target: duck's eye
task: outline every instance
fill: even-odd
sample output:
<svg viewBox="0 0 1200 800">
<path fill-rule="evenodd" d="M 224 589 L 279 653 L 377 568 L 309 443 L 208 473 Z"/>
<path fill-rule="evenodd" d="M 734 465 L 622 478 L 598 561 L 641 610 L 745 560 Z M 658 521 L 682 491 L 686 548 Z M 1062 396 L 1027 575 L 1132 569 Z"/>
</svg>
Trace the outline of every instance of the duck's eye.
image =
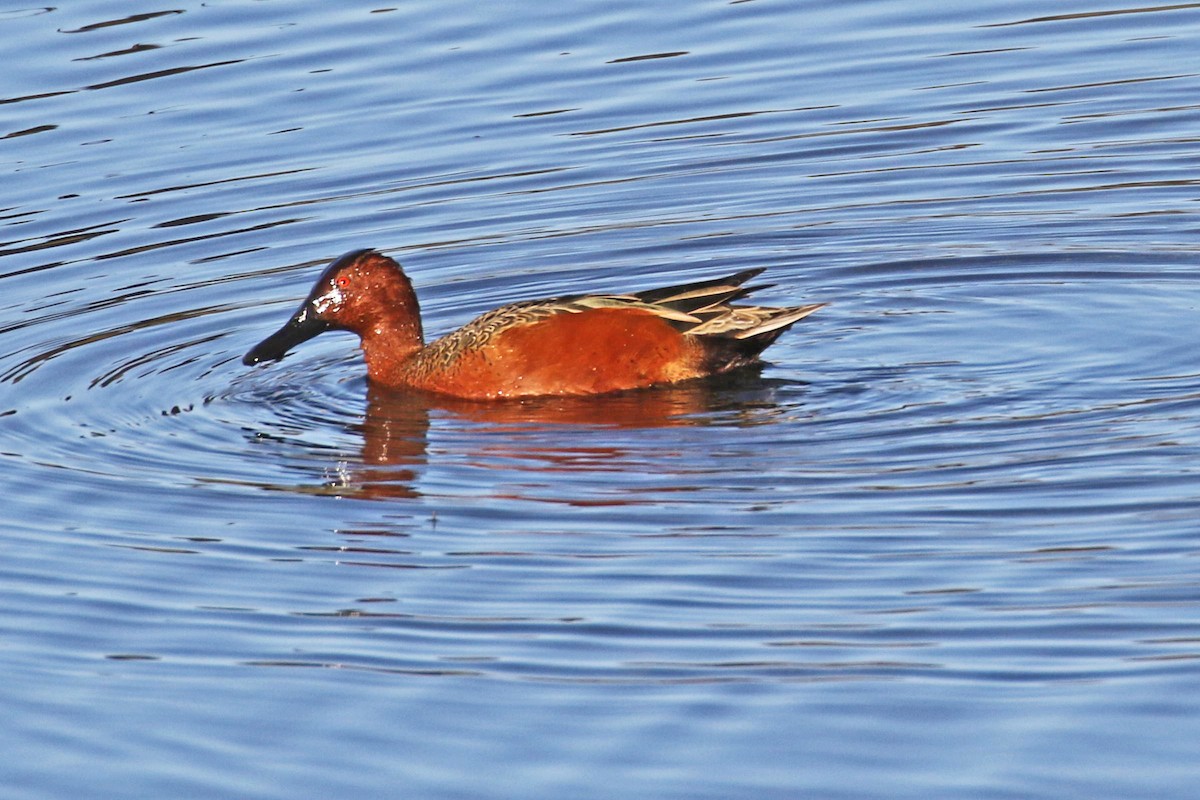
<svg viewBox="0 0 1200 800">
<path fill-rule="evenodd" d="M 340 275 L 334 279 L 335 285 L 340 288 L 345 288 L 349 286 L 351 282 L 350 277 L 345 275 Z"/>
</svg>

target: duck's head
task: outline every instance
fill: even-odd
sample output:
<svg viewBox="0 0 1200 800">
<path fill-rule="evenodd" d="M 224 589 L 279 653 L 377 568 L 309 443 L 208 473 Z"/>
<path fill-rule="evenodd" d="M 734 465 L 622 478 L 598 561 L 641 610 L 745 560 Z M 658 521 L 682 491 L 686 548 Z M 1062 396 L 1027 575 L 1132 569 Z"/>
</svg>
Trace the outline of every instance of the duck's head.
<svg viewBox="0 0 1200 800">
<path fill-rule="evenodd" d="M 328 330 L 348 330 L 359 335 L 366 350 L 369 341 L 398 350 L 419 348 L 423 340 L 417 300 L 410 281 L 396 261 L 371 249 L 362 249 L 347 253 L 330 264 L 319 278 L 309 295 L 283 327 L 251 349 L 242 359 L 245 365 L 281 360 L 292 348 Z"/>
</svg>

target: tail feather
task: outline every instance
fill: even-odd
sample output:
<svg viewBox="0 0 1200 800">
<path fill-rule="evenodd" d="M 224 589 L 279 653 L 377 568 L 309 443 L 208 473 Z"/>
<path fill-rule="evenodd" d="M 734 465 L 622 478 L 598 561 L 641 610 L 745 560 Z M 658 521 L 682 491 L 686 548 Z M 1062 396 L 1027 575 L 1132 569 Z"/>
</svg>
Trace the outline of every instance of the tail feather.
<svg viewBox="0 0 1200 800">
<path fill-rule="evenodd" d="M 804 306 L 773 309 L 761 308 L 756 310 L 772 313 L 764 315 L 762 322 L 754 327 L 742 330 L 734 334 L 734 338 L 743 339 L 750 339 L 775 331 L 782 333 L 797 322 L 829 304 L 825 303 L 818 303 Z"/>
<path fill-rule="evenodd" d="M 783 333 L 798 322 L 827 305 L 820 303 L 789 307 L 739 306 L 732 303 L 758 290 L 767 289 L 769 285 L 744 286 L 745 282 L 761 273 L 763 269 L 752 269 L 718 280 L 644 292 L 637 295 L 638 301 L 662 309 L 671 309 L 672 314 L 662 314 L 684 334 L 694 338 L 701 346 L 705 355 L 706 368 L 713 374 L 726 372 L 759 362 L 761 353 Z M 675 315 L 681 312 L 693 319 L 686 323 Z"/>
<path fill-rule="evenodd" d="M 639 292 L 633 295 L 639 301 L 647 304 L 665 306 L 688 313 L 726 302 L 749 293 L 754 289 L 741 287 L 743 283 L 763 272 L 765 268 L 756 268 L 743 271 L 727 277 L 706 281 L 673 286 Z"/>
<path fill-rule="evenodd" d="M 762 351 L 793 325 L 826 305 L 821 303 L 790 307 L 738 306 L 732 304 L 756 291 L 769 288 L 771 284 L 743 285 L 748 281 L 762 273 L 764 268 L 754 268 L 718 279 L 645 291 L 629 296 L 640 307 L 649 308 L 672 323 L 681 333 L 695 338 L 704 350 L 708 368 L 713 372 L 724 372 L 757 362 Z"/>
</svg>

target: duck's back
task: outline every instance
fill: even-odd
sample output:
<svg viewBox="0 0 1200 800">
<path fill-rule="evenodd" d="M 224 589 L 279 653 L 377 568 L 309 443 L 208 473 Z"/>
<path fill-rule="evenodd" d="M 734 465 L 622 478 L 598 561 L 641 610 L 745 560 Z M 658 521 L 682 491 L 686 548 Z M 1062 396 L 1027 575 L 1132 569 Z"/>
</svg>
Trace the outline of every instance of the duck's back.
<svg viewBox="0 0 1200 800">
<path fill-rule="evenodd" d="M 404 364 L 393 383 L 461 397 L 481 399 L 543 395 L 579 395 L 604 393 L 671 383 L 728 371 L 757 361 L 760 353 L 790 326 L 822 306 L 816 305 L 788 308 L 732 306 L 730 302 L 754 290 L 741 284 L 762 270 L 750 270 L 724 279 L 688 284 L 626 295 L 581 295 L 518 303 L 494 310 L 423 348 Z"/>
</svg>

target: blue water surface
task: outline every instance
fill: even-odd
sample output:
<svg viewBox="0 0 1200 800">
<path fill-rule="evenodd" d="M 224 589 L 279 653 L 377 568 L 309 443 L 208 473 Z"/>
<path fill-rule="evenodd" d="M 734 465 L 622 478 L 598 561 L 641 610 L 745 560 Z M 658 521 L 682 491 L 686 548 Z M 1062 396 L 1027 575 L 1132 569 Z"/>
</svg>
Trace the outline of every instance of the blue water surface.
<svg viewBox="0 0 1200 800">
<path fill-rule="evenodd" d="M 1194 340 L 1200 300 L 1199 2 L 1136 7 L 1114 2 L 789 2 L 339 3 L 222 0 L 161 5 L 83 0 L 53 7 L 0 7 L 6 66 L 0 73 L 0 461 L 6 485 L 0 531 L 0 780 L 3 797 L 854 798 L 1191 798 L 1200 779 L 1200 361 Z M 368 386 L 353 336 L 330 332 L 267 368 L 244 368 L 241 354 L 286 319 L 329 258 L 369 246 L 402 260 L 420 292 L 426 334 L 439 335 L 504 302 L 562 293 L 635 290 L 767 266 L 763 304 L 831 303 L 778 341 L 763 368 L 716 381 L 603 398 L 482 405 L 410 397 Z"/>
</svg>

